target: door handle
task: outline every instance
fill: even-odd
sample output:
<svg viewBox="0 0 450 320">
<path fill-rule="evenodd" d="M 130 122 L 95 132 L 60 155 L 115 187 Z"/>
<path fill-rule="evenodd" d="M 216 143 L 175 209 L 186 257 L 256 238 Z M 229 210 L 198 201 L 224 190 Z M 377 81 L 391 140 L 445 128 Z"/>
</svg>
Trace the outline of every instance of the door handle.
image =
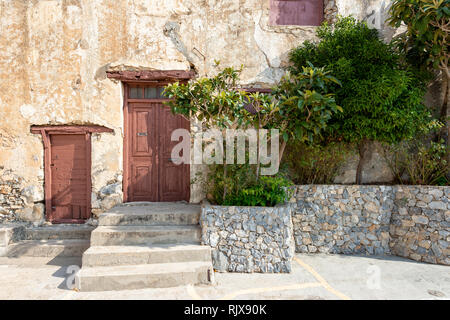
<svg viewBox="0 0 450 320">
<path fill-rule="evenodd" d="M 138 135 L 136 136 L 148 136 L 148 133 L 146 132 L 141 132 L 136 134 Z"/>
</svg>

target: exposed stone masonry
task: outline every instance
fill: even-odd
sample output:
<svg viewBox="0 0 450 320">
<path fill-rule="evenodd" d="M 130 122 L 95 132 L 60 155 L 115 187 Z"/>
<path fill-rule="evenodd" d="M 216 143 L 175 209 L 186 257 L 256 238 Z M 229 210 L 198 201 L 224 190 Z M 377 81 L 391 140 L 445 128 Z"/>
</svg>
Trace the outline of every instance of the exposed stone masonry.
<svg viewBox="0 0 450 320">
<path fill-rule="evenodd" d="M 221 206 L 204 205 L 201 216 L 202 234 L 202 243 L 213 248 L 213 265 L 217 271 L 243 272 L 289 272 L 294 251 L 301 253 L 322 253 L 376 255 L 395 255 L 423 262 L 450 265 L 450 187 L 425 186 L 306 185 L 296 186 L 296 191 L 289 204 L 273 208 Z"/>
<path fill-rule="evenodd" d="M 201 219 L 202 233 L 202 244 L 209 245 L 213 248 L 213 265 L 215 269 L 222 272 L 226 271 L 235 272 L 257 272 L 282 273 L 291 271 L 291 262 L 294 252 L 294 243 L 293 239 L 290 206 L 268 207 L 255 207 L 215 206 L 205 205 L 202 209 Z"/>
<path fill-rule="evenodd" d="M 362 254 L 375 255 L 390 254 L 404 257 L 419 261 L 450 265 L 450 206 L 449 199 L 450 187 L 426 186 L 363 186 L 323 185 L 306 185 L 297 187 L 297 194 L 292 201 L 294 208 L 292 217 L 297 252 L 308 253 L 322 252 L 327 253 Z"/>
</svg>

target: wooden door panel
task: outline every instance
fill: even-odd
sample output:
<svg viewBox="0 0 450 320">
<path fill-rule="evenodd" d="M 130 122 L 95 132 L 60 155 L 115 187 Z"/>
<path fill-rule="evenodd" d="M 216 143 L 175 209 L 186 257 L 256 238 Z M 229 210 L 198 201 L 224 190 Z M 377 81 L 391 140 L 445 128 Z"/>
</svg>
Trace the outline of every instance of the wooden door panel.
<svg viewBox="0 0 450 320">
<path fill-rule="evenodd" d="M 132 156 L 136 157 L 143 156 L 152 157 L 154 144 L 152 140 L 154 138 L 151 134 L 150 130 L 150 126 L 156 124 L 156 117 L 154 108 L 146 109 L 148 108 L 134 108 L 133 119 L 133 136 L 132 134 L 133 143 Z"/>
<path fill-rule="evenodd" d="M 51 204 L 50 217 L 52 221 L 58 222 L 77 220 L 84 220 L 88 218 L 89 214 L 88 210 L 90 199 L 89 181 L 88 166 L 87 160 L 91 158 L 87 153 L 87 140 L 85 134 L 50 134 L 51 156 L 50 170 L 51 174 Z"/>
<path fill-rule="evenodd" d="M 157 144 L 155 128 L 157 125 L 157 107 L 152 105 L 143 107 L 141 104 L 131 104 L 129 108 L 130 112 L 129 118 L 131 121 L 129 131 L 130 129 L 131 146 L 129 163 L 130 165 L 130 174 L 129 201 L 157 201 L 157 150 Z"/>
<path fill-rule="evenodd" d="M 176 141 L 171 141 L 171 135 L 173 131 L 180 128 L 189 129 L 189 122 L 180 116 L 172 114 L 170 108 L 162 106 L 160 108 L 160 124 L 162 125 L 160 129 L 160 173 L 160 201 L 168 201 L 189 200 L 187 197 L 186 183 L 186 164 L 177 165 L 173 163 L 172 154 L 172 148 L 180 142 Z"/>
</svg>

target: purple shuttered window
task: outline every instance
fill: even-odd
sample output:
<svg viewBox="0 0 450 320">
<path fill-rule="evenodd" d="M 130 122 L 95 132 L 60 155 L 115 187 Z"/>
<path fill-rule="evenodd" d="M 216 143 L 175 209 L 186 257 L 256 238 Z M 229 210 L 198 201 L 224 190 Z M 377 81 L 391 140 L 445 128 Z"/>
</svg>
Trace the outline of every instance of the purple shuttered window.
<svg viewBox="0 0 450 320">
<path fill-rule="evenodd" d="M 270 25 L 292 25 L 313 26 L 317 26 L 321 24 L 323 20 L 324 5 L 322 0 L 271 0 L 270 15 Z"/>
</svg>

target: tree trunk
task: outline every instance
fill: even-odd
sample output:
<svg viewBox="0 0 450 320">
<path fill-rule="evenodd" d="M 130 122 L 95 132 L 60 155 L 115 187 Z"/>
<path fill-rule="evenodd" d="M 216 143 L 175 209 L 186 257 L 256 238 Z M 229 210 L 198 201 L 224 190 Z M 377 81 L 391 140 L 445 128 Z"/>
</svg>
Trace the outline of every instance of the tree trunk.
<svg viewBox="0 0 450 320">
<path fill-rule="evenodd" d="M 258 127 L 257 132 L 257 157 L 256 174 L 256 181 L 259 181 L 260 167 L 260 138 L 259 133 L 260 135 L 260 130 Z"/>
<path fill-rule="evenodd" d="M 363 168 L 367 161 L 367 154 L 370 144 L 370 140 L 366 139 L 364 139 L 360 142 L 359 147 L 359 153 L 360 157 L 357 168 L 356 177 L 356 184 L 360 185 L 361 183 L 362 185 L 362 178 Z"/>
<path fill-rule="evenodd" d="M 226 198 L 227 192 L 227 164 L 225 163 L 222 165 L 224 166 L 223 169 L 223 177 L 224 185 L 223 200 L 222 198 L 223 202 L 224 202 Z"/>
<path fill-rule="evenodd" d="M 287 143 L 286 139 L 285 141 L 284 139 L 283 141 L 280 148 L 279 155 L 279 164 L 280 164 L 285 150 Z"/>
</svg>

